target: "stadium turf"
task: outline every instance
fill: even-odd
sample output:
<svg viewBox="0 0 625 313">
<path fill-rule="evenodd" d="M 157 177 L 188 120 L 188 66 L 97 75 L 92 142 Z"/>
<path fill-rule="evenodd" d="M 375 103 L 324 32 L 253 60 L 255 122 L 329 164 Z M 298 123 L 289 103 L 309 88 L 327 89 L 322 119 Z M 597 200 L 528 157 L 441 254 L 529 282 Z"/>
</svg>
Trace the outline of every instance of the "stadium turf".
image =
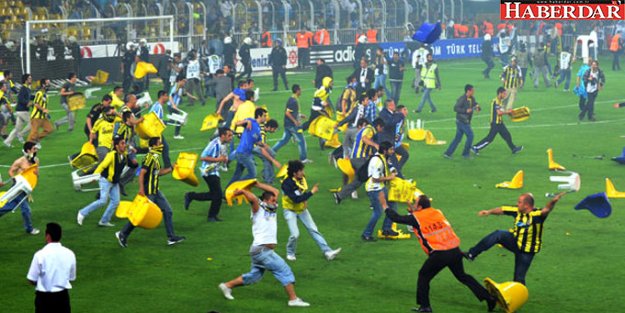
<svg viewBox="0 0 625 313">
<path fill-rule="evenodd" d="M 234 301 L 225 300 L 216 285 L 249 270 L 250 260 L 247 251 L 252 240 L 249 206 L 222 207 L 223 223 L 206 223 L 209 203 L 193 202 L 188 212 L 183 209 L 184 192 L 207 190 L 203 181 L 195 188 L 166 176 L 161 180 L 161 188 L 173 206 L 175 231 L 188 239 L 177 246 L 167 246 L 163 225 L 155 230 L 138 229 L 131 235 L 126 250 L 119 247 L 114 234 L 126 221 L 113 218 L 114 228 L 98 228 L 97 222 L 104 209 L 93 212 L 81 227 L 76 224 L 76 212 L 94 199 L 94 194 L 73 191 L 67 156 L 78 151 L 85 140 L 82 127 L 87 108 L 77 112 L 78 122 L 75 132 L 67 133 L 65 125 L 42 142 L 40 181 L 33 194 L 32 212 L 34 225 L 43 231 L 35 237 L 24 233 L 19 211 L 0 218 L 0 288 L 2 312 L 32 312 L 34 291 L 25 278 L 33 253 L 44 245 L 45 222 L 56 221 L 64 227 L 63 244 L 73 250 L 77 257 L 77 278 L 71 291 L 72 306 L 75 312 L 280 312 L 299 310 L 307 312 L 408 312 L 415 304 L 415 289 L 418 270 L 426 257 L 416 240 L 361 242 L 360 235 L 371 214 L 364 189 L 359 190 L 360 200 L 347 199 L 337 207 L 327 189 L 339 187 L 342 175 L 327 163 L 328 150 L 320 151 L 315 138 L 308 138 L 309 156 L 315 163 L 305 166 L 309 184 L 318 182 L 322 191 L 309 200 L 309 208 L 321 232 L 333 248 L 343 247 L 343 251 L 335 261 L 327 262 L 302 226 L 296 262 L 289 263 L 295 273 L 297 295 L 313 305 L 307 309 L 287 308 L 287 298 L 280 284 L 269 274 L 259 284 L 233 290 Z M 493 230 L 511 228 L 513 219 L 503 216 L 477 217 L 477 211 L 515 202 L 521 192 L 533 192 L 540 207 L 546 203 L 545 192 L 557 192 L 557 184 L 549 182 L 546 149 L 553 148 L 555 161 L 582 176 L 582 191 L 564 196 L 546 222 L 543 238 L 543 249 L 535 258 L 527 276 L 529 300 L 520 312 L 575 312 L 581 309 L 599 312 L 617 312 L 622 304 L 625 248 L 622 239 L 625 215 L 621 210 L 625 200 L 612 200 L 613 214 L 605 219 L 597 219 L 587 211 L 576 211 L 572 209 L 584 196 L 605 190 L 604 177 L 611 177 L 618 189 L 625 190 L 623 168 L 608 157 L 620 155 L 623 145 L 625 111 L 612 108 L 613 103 L 625 100 L 622 88 L 623 73 L 610 71 L 607 58 L 604 64 L 607 83 L 596 102 L 596 122 L 577 122 L 577 97 L 559 89 L 533 88 L 531 81 L 518 95 L 515 107 L 525 105 L 531 108 L 531 119 L 518 123 L 506 122 L 515 143 L 526 148 L 514 156 L 500 137 L 471 161 L 460 157 L 461 143 L 452 160 L 441 157 L 447 145 L 428 146 L 421 142 L 410 142 L 410 159 L 404 170 L 405 176 L 417 180 L 417 186 L 433 199 L 433 206 L 443 210 L 461 239 L 461 247 L 467 249 Z M 489 105 L 500 83 L 498 79 L 484 80 L 480 73 L 484 63 L 474 59 L 439 63 L 443 90 L 432 93 L 439 112 L 430 113 L 428 108 L 418 115 L 439 140 L 451 141 L 455 132 L 453 106 L 467 82 L 476 86 L 475 97 L 484 109 L 472 121 L 476 142 L 488 133 Z M 449 271 L 443 271 L 431 284 L 431 302 L 435 312 L 480 312 L 486 310 L 486 304 L 477 302 L 469 290 L 457 282 Z M 213 132 L 199 132 L 202 118 L 216 108 L 213 98 L 205 106 L 180 107 L 191 115 L 182 132 L 185 140 L 173 140 L 173 130 L 170 126 L 165 133 L 173 151 L 171 156 L 174 161 L 179 151 L 200 152 Z M 512 280 L 514 256 L 503 249 L 495 247 L 471 263 L 465 262 L 465 268 L 480 281 L 487 276 L 499 282 Z M 266 104 L 282 127 L 284 106 L 290 94 L 285 91 L 271 92 L 271 77 L 265 76 L 255 79 L 262 95 L 257 104 Z M 299 83 L 304 89 L 301 99 L 302 112 L 308 116 L 311 101 L 313 72 L 288 75 L 290 84 Z M 400 103 L 409 106 L 409 120 L 418 118 L 413 111 L 421 97 L 408 88 L 414 72 L 410 69 L 406 75 Z M 495 184 L 510 179 L 520 169 L 525 170 L 525 186 L 520 190 L 495 189 Z M 6 167 L 21 154 L 20 149 L 0 146 L 0 165 L 4 180 L 8 176 Z M 288 230 L 280 213 L 277 252 L 284 257 Z M 336 86 L 331 98 L 335 102 L 350 69 L 338 67 L 335 71 Z M 291 142 L 277 154 L 280 163 L 297 157 L 297 146 Z M 50 100 L 54 120 L 63 115 L 57 95 Z M 136 180 L 127 190 L 131 199 L 137 189 Z M 268 139 L 274 142 L 282 136 L 281 128 Z M 233 163 L 229 172 L 223 174 L 223 186 L 234 170 Z M 152 84 L 152 99 L 156 98 L 157 84 Z M 591 158 L 600 155 L 608 156 L 601 161 Z M 98 101 L 90 98 L 88 107 Z"/>
</svg>

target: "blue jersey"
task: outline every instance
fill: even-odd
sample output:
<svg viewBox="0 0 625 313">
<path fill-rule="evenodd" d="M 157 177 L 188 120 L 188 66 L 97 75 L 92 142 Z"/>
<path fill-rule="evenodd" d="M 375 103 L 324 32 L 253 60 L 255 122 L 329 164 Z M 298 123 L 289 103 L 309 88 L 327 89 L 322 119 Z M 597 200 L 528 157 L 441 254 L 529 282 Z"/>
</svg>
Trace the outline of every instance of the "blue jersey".
<svg viewBox="0 0 625 313">
<path fill-rule="evenodd" d="M 261 140 L 261 131 L 260 126 L 255 119 L 247 118 L 246 120 L 251 122 L 252 126 L 249 130 L 246 126 L 241 136 L 240 142 L 236 150 L 236 153 L 247 154 L 251 154 L 255 144 Z"/>
</svg>

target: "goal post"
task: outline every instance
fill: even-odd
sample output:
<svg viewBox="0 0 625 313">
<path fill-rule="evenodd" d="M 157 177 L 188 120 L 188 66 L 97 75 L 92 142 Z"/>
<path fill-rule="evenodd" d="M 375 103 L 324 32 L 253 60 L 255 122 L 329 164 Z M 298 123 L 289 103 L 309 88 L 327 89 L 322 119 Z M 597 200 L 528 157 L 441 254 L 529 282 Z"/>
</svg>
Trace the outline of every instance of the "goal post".
<svg viewBox="0 0 625 313">
<path fill-rule="evenodd" d="M 162 16 L 126 17 L 100 18 L 76 19 L 52 20 L 30 20 L 25 22 L 25 36 L 26 40 L 25 47 L 25 65 L 26 73 L 32 73 L 32 67 L 34 52 L 32 49 L 31 39 L 40 34 L 35 34 L 35 29 L 48 29 L 48 26 L 53 26 L 64 25 L 64 29 L 71 27 L 71 25 L 77 25 L 77 28 L 84 27 L 89 27 L 91 24 L 94 29 L 110 25 L 114 25 L 122 23 L 138 23 L 158 20 L 168 22 L 169 26 L 169 30 L 167 35 L 159 39 L 163 42 L 168 42 L 171 48 L 174 44 L 175 19 L 173 15 L 164 15 Z M 46 32 L 51 35 L 60 35 L 66 32 L 63 30 Z M 96 38 L 88 41 L 97 43 L 99 39 L 105 41 L 111 38 Z M 130 36 L 130 27 L 125 35 Z M 128 40 L 135 40 L 139 38 L 128 38 Z M 82 40 L 78 40 L 80 43 Z"/>
</svg>

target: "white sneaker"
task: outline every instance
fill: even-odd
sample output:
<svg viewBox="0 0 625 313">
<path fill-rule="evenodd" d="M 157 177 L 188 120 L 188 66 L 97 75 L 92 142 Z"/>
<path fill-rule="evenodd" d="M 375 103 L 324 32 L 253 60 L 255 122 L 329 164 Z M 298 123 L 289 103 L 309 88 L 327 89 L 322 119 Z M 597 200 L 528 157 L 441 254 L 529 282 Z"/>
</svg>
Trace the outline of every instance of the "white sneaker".
<svg viewBox="0 0 625 313">
<path fill-rule="evenodd" d="M 225 284 L 226 283 L 220 283 L 218 286 L 219 288 L 222 292 L 225 298 L 229 300 L 234 300 L 234 298 L 231 293 L 232 291 L 232 289 L 227 287 Z"/>
<path fill-rule="evenodd" d="M 287 254 L 286 259 L 289 261 L 296 261 L 296 257 L 295 255 Z"/>
<path fill-rule="evenodd" d="M 185 138 L 181 135 L 176 135 L 178 136 L 174 136 L 173 138 L 178 140 L 182 140 Z"/>
<path fill-rule="evenodd" d="M 98 226 L 103 227 L 114 227 L 115 225 L 109 222 L 104 223 L 102 222 L 98 222 Z"/>
<path fill-rule="evenodd" d="M 351 194 L 352 199 L 358 199 L 358 193 L 357 191 L 353 191 Z"/>
<path fill-rule="evenodd" d="M 34 235 L 36 235 L 40 233 L 40 230 L 36 228 L 33 228 L 29 233 L 29 234 Z"/>
<path fill-rule="evenodd" d="M 3 144 L 8 148 L 12 148 L 12 145 L 8 143 L 5 141 L 3 141 Z"/>
<path fill-rule="evenodd" d="M 304 164 L 314 163 L 313 162 L 313 160 L 307 159 L 300 161 Z"/>
<path fill-rule="evenodd" d="M 78 212 L 77 217 L 77 221 L 78 225 L 82 226 L 83 224 L 83 222 L 85 218 L 84 214 L 83 216 L 80 212 Z"/>
<path fill-rule="evenodd" d="M 325 254 L 325 256 L 328 261 L 330 261 L 336 258 L 336 256 L 340 253 L 342 249 L 340 248 L 334 250 L 328 251 Z"/>
<path fill-rule="evenodd" d="M 296 299 L 288 301 L 288 306 L 293 307 L 309 307 L 310 305 L 309 303 L 305 302 L 301 299 L 300 298 L 296 298 Z"/>
</svg>

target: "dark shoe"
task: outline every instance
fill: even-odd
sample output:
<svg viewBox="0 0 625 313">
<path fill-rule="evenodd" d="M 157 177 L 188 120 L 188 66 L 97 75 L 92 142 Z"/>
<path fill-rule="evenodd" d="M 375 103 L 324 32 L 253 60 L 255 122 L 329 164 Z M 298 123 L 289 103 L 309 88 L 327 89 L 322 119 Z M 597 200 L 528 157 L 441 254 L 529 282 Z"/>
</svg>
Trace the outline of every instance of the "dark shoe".
<svg viewBox="0 0 625 313">
<path fill-rule="evenodd" d="M 369 242 L 373 242 L 377 241 L 374 237 L 370 236 L 368 236 L 362 235 L 361 237 L 363 241 Z"/>
<path fill-rule="evenodd" d="M 468 251 L 462 251 L 462 256 L 466 259 L 470 261 L 473 261 L 475 258 L 475 256 Z"/>
<path fill-rule="evenodd" d="M 278 91 L 278 88 L 276 87 L 274 87 L 272 91 L 275 91 L 273 92 Z"/>
<path fill-rule="evenodd" d="M 597 120 L 593 117 L 592 117 L 588 119 L 590 120 L 588 121 L 594 122 Z"/>
<path fill-rule="evenodd" d="M 495 298 L 493 297 L 489 297 L 491 298 L 486 299 L 488 308 L 488 312 L 493 312 L 496 306 L 497 302 Z"/>
<path fill-rule="evenodd" d="M 387 230 L 382 232 L 383 235 L 386 236 L 394 237 L 399 235 L 399 233 L 398 233 L 393 230 Z"/>
<path fill-rule="evenodd" d="M 419 109 L 415 110 L 414 109 L 414 113 L 418 113 L 416 114 L 421 113 L 421 110 L 417 110 Z"/>
<path fill-rule="evenodd" d="M 167 245 L 174 245 L 183 241 L 187 238 L 183 236 L 175 236 L 173 237 L 168 239 Z"/>
<path fill-rule="evenodd" d="M 189 193 L 185 193 L 184 200 L 184 209 L 187 210 L 189 209 L 189 206 L 192 200 L 190 197 Z"/>
<path fill-rule="evenodd" d="M 335 202 L 337 205 L 341 203 L 342 199 L 339 197 L 338 193 L 333 193 L 333 195 Z"/>
<path fill-rule="evenodd" d="M 420 307 L 418 308 L 412 308 L 412 311 L 417 312 L 433 312 L 431 308 L 429 307 Z"/>
<path fill-rule="evenodd" d="M 222 222 L 223 220 L 217 217 L 208 217 L 208 222 Z"/>
<path fill-rule="evenodd" d="M 434 109 L 429 112 L 433 113 L 437 112 L 437 109 Z"/>
<path fill-rule="evenodd" d="M 476 148 L 478 147 L 473 146 L 472 148 L 471 146 L 471 150 L 475 155 L 479 155 L 479 149 Z"/>
<path fill-rule="evenodd" d="M 522 151 L 524 147 L 522 146 L 519 146 L 515 147 L 512 151 L 513 154 L 516 154 Z"/>
<path fill-rule="evenodd" d="M 118 240 L 119 245 L 124 248 L 128 247 L 127 246 L 127 242 L 125 236 L 119 231 L 115 233 L 115 235 Z"/>
</svg>

